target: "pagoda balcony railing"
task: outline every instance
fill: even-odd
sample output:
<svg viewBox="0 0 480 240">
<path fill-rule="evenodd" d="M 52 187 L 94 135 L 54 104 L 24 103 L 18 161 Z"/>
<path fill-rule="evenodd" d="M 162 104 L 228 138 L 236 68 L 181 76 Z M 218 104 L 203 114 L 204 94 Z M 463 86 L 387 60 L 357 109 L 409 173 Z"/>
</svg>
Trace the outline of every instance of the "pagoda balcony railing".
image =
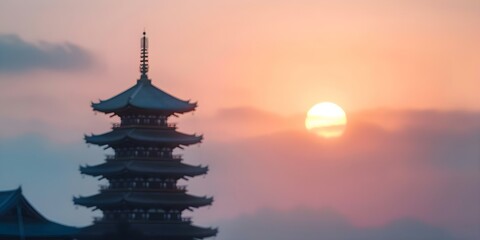
<svg viewBox="0 0 480 240">
<path fill-rule="evenodd" d="M 190 217 L 182 217 L 178 219 L 149 219 L 144 218 L 124 219 L 130 222 L 140 222 L 159 223 L 190 223 L 192 222 L 192 218 Z M 94 217 L 93 220 L 95 223 L 104 222 L 119 222 L 117 221 L 121 219 L 107 219 L 104 217 Z"/>
<path fill-rule="evenodd" d="M 112 129 L 121 128 L 162 128 L 175 129 L 177 128 L 177 124 L 175 123 L 157 124 L 126 124 L 116 123 L 112 123 Z"/>
<path fill-rule="evenodd" d="M 187 186 L 185 185 L 180 185 L 172 187 L 145 187 L 141 186 L 135 187 L 115 187 L 113 188 L 108 185 L 99 185 L 100 191 L 103 192 L 113 192 L 117 191 L 118 192 L 133 191 L 152 192 L 156 192 L 160 191 L 165 192 L 177 192 L 181 191 L 182 192 L 186 192 L 187 190 Z"/>
<path fill-rule="evenodd" d="M 106 160 L 180 160 L 182 159 L 182 155 L 180 154 L 173 154 L 170 156 L 143 156 L 139 155 L 135 156 L 117 156 L 114 154 L 107 154 L 106 156 Z"/>
</svg>

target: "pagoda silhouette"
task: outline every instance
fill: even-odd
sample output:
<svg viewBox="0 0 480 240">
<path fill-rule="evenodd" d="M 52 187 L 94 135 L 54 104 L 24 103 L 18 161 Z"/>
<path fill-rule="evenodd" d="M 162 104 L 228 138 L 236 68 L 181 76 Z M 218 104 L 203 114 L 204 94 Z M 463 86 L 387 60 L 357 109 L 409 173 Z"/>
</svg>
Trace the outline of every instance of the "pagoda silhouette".
<svg viewBox="0 0 480 240">
<path fill-rule="evenodd" d="M 141 43 L 140 78 L 133 87 L 109 99 L 92 104 L 92 110 L 119 117 L 121 122 L 113 124 L 112 130 L 104 134 L 85 136 L 85 142 L 114 150 L 114 155 L 107 155 L 104 163 L 93 166 L 80 166 L 80 173 L 108 180 L 108 185 L 101 186 L 98 194 L 91 196 L 74 198 L 74 204 L 103 211 L 103 216 L 95 219 L 92 225 L 82 229 L 78 239 L 165 239 L 180 240 L 201 239 L 217 235 L 217 229 L 194 226 L 191 219 L 183 216 L 182 212 L 213 204 L 213 198 L 188 195 L 186 187 L 177 184 L 179 180 L 206 174 L 209 168 L 205 166 L 195 166 L 184 163 L 181 156 L 172 154 L 174 149 L 199 143 L 202 141 L 203 136 L 185 134 L 178 131 L 176 125 L 169 122 L 169 117 L 196 110 L 197 103 L 181 100 L 155 87 L 147 76 L 148 68 L 148 40 L 144 31 Z"/>
</svg>

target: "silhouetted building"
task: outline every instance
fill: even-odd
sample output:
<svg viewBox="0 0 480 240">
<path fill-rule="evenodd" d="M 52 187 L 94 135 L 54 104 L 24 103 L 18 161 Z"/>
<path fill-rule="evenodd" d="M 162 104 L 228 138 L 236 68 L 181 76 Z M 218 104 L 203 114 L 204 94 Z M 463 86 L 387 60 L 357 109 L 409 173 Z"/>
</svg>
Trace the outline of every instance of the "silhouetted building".
<svg viewBox="0 0 480 240">
<path fill-rule="evenodd" d="M 182 216 L 182 212 L 211 204 L 214 198 L 194 196 L 187 193 L 186 187 L 177 185 L 177 181 L 208 173 L 208 167 L 183 164 L 181 156 L 172 154 L 173 150 L 201 142 L 203 136 L 189 135 L 176 131 L 176 125 L 168 122 L 169 117 L 195 110 L 197 104 L 181 100 L 155 87 L 147 77 L 148 65 L 147 39 L 144 32 L 141 42 L 140 78 L 134 86 L 107 100 L 92 104 L 93 110 L 120 117 L 121 122 L 113 125 L 112 131 L 99 135 L 85 136 L 85 142 L 114 149 L 114 154 L 106 157 L 106 162 L 95 166 L 85 166 L 80 168 L 81 174 L 108 179 L 108 185 L 101 188 L 100 192 L 94 196 L 74 198 L 75 204 L 91 208 L 100 209 L 104 216 L 95 220 L 93 225 L 84 229 L 79 237 L 113 239 L 200 239 L 217 235 L 217 229 L 193 226 L 191 220 Z"/>
<path fill-rule="evenodd" d="M 34 208 L 23 195 L 20 187 L 18 189 L 10 191 L 4 191 L 0 192 L 0 239 L 5 240 L 71 240 L 78 232 L 77 228 L 65 226 L 48 220 L 37 211 Z"/>
</svg>

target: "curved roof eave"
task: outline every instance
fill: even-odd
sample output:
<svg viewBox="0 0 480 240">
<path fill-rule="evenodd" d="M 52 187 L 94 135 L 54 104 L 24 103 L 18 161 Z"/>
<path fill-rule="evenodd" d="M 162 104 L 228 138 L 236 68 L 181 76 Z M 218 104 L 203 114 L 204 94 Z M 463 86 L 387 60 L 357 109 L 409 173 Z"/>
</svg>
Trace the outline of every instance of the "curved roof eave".
<svg viewBox="0 0 480 240">
<path fill-rule="evenodd" d="M 160 174 L 164 175 L 181 176 L 185 176 L 192 177 L 202 175 L 208 173 L 208 167 L 188 165 L 179 163 L 177 167 L 168 166 L 168 167 L 160 165 L 157 163 L 140 164 L 135 161 L 113 164 L 107 162 L 99 165 L 94 166 L 90 166 L 80 167 L 80 173 L 96 177 L 99 176 L 108 176 L 121 175 L 124 171 L 128 171 L 132 173 L 148 174 L 155 175 Z M 161 168 L 155 168 L 157 164 L 157 166 Z"/>
<path fill-rule="evenodd" d="M 81 205 L 87 207 L 95 207 L 99 208 L 119 205 L 120 204 L 128 203 L 136 205 L 155 206 L 171 206 L 192 207 L 196 208 L 213 204 L 213 197 L 200 197 L 187 194 L 184 193 L 176 196 L 171 194 L 152 194 L 118 193 L 101 193 L 99 194 L 87 197 L 82 197 L 74 198 L 74 204 Z"/>
<path fill-rule="evenodd" d="M 139 80 L 136 85 L 113 97 L 106 100 L 101 100 L 97 103 L 92 103 L 92 108 L 96 111 L 107 113 L 118 112 L 128 108 L 129 107 L 137 108 L 143 110 L 159 111 L 177 113 L 183 113 L 193 111 L 197 106 L 197 102 L 191 103 L 189 101 L 185 101 L 175 97 L 156 87 L 152 84 L 150 80 Z"/>
<path fill-rule="evenodd" d="M 130 140 L 134 140 L 142 142 L 151 143 L 169 144 L 173 145 L 184 146 L 188 146 L 194 144 L 200 143 L 202 139 L 201 136 L 195 136 L 198 138 L 187 141 L 178 141 L 180 140 L 172 141 L 148 141 L 136 139 L 130 138 L 132 137 L 127 137 L 113 141 L 96 141 L 90 137 L 88 138 L 91 140 L 86 139 L 86 142 L 92 144 L 103 146 L 109 145 L 109 146 L 118 144 Z"/>
<path fill-rule="evenodd" d="M 168 132 L 171 136 L 167 136 L 160 132 L 131 129 L 127 130 L 116 130 L 106 133 L 99 135 L 84 136 L 86 143 L 94 144 L 102 146 L 107 145 L 113 145 L 129 140 L 131 140 L 149 143 L 154 143 L 178 145 L 182 145 L 186 146 L 199 143 L 203 140 L 203 135 L 191 135 L 178 132 Z"/>
<path fill-rule="evenodd" d="M 78 229 L 74 227 L 66 226 L 55 222 L 48 219 L 35 209 L 25 197 L 22 192 L 21 187 L 18 188 L 10 191 L 0 191 L 0 215 L 5 212 L 13 209 L 11 208 L 21 207 L 24 215 L 27 211 L 32 220 L 32 216 L 36 220 L 25 222 L 25 235 L 29 237 L 46 237 L 69 236 L 76 233 Z M 4 221 L 0 225 L 0 236 L 18 236 L 18 222 Z"/>
<path fill-rule="evenodd" d="M 110 113 L 114 113 L 123 112 L 129 109 L 136 109 L 146 111 L 158 111 L 170 114 L 179 113 L 181 114 L 193 111 L 196 109 L 197 105 L 196 101 L 195 103 L 188 103 L 188 106 L 185 106 L 181 108 L 158 108 L 151 106 L 153 107 L 138 106 L 134 104 L 129 103 L 124 105 L 125 106 L 120 106 L 117 108 L 105 108 L 97 107 L 92 104 L 92 107 L 94 111 L 96 111 L 108 114 Z"/>
<path fill-rule="evenodd" d="M 3 212 L 7 211 L 12 208 L 12 207 L 18 203 L 19 198 L 21 194 L 21 191 L 19 187 L 18 189 L 7 191 L 1 191 L 0 194 L 0 216 Z"/>
<path fill-rule="evenodd" d="M 19 205 L 20 206 L 25 210 L 23 211 L 27 211 L 32 215 L 38 220 L 46 222 L 50 221 L 47 219 L 32 206 L 27 199 L 23 195 L 21 187 L 18 188 L 14 190 L 0 192 L 0 215 L 4 212 L 9 210 Z"/>
</svg>

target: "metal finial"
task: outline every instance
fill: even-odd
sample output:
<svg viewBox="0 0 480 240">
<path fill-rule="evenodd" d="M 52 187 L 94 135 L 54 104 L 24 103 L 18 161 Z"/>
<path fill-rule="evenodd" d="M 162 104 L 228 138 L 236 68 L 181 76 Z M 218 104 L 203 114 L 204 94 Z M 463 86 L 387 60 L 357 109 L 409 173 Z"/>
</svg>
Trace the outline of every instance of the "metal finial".
<svg viewBox="0 0 480 240">
<path fill-rule="evenodd" d="M 141 54 L 140 67 L 141 79 L 148 79 L 147 74 L 149 66 L 148 65 L 148 40 L 146 36 L 146 32 L 144 30 L 143 35 L 143 36 L 141 39 Z"/>
</svg>

